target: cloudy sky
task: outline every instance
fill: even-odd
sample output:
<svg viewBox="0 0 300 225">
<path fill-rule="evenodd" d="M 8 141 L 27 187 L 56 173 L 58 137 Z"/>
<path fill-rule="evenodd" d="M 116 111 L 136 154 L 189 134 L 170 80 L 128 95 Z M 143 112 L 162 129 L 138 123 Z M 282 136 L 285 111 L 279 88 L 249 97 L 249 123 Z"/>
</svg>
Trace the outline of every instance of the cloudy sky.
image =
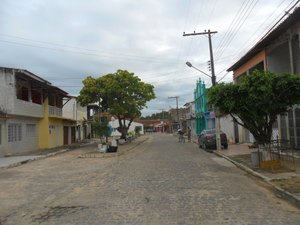
<svg viewBox="0 0 300 225">
<path fill-rule="evenodd" d="M 209 29 L 218 32 L 212 36 L 217 81 L 232 82 L 232 74 L 225 71 L 259 40 L 271 27 L 297 0 L 41 0 L 0 0 L 0 66 L 25 69 L 49 81 L 72 95 L 77 96 L 82 86 L 81 81 L 88 75 L 96 77 L 115 72 L 118 68 L 133 72 L 145 82 L 154 84 L 157 98 L 148 104 L 148 108 L 143 111 L 143 115 L 147 115 L 176 107 L 176 101 L 167 97 L 179 96 L 179 107 L 193 100 L 193 92 L 197 81 L 200 77 L 209 87 L 211 83 L 210 79 L 196 70 L 186 66 L 185 62 L 190 61 L 193 65 L 206 73 L 210 73 L 207 62 L 209 58 L 208 38 L 204 35 L 182 37 L 183 33 L 202 32 Z"/>
</svg>

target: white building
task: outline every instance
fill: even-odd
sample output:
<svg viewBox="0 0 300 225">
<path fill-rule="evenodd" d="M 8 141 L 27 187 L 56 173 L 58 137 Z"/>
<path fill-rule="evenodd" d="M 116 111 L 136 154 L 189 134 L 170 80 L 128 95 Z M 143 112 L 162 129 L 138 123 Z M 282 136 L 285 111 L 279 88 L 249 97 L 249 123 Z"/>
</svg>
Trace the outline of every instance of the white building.
<svg viewBox="0 0 300 225">
<path fill-rule="evenodd" d="M 117 119 L 112 118 L 112 120 L 108 123 L 112 126 L 113 130 L 112 136 L 116 137 L 120 137 L 121 135 L 121 133 L 117 131 L 118 126 L 119 128 L 119 123 Z M 133 121 L 130 126 L 128 132 L 134 132 L 136 128 L 136 127 L 140 127 L 140 129 L 139 134 L 143 135 L 144 133 L 144 125 L 140 123 L 136 122 Z M 126 125 L 130 124 L 129 123 L 128 119 L 127 121 L 126 119 Z"/>
<path fill-rule="evenodd" d="M 63 115 L 65 118 L 69 118 L 73 120 L 76 120 L 76 139 L 77 141 L 81 141 L 87 138 L 88 134 L 91 133 L 91 127 L 87 120 L 87 107 L 83 107 L 76 101 L 76 97 L 72 97 L 69 99 L 64 100 Z"/>
</svg>

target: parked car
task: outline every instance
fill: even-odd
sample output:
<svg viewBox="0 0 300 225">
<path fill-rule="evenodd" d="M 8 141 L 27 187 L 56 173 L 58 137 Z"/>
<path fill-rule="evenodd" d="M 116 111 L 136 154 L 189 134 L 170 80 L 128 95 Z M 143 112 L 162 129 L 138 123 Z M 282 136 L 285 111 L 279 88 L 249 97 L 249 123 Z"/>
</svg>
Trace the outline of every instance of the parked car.
<svg viewBox="0 0 300 225">
<path fill-rule="evenodd" d="M 198 142 L 199 148 L 201 148 L 205 150 L 210 149 L 216 149 L 216 129 L 209 129 L 207 130 L 203 130 L 200 134 L 198 138 Z M 225 149 L 229 148 L 228 147 L 227 137 L 225 133 L 221 131 L 220 130 L 221 146 Z"/>
</svg>

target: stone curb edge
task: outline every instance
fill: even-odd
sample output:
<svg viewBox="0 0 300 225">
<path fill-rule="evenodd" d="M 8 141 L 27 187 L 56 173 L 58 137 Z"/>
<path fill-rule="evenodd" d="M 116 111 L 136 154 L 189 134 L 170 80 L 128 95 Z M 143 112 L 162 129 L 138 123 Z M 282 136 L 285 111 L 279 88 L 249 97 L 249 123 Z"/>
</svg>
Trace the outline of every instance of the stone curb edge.
<svg viewBox="0 0 300 225">
<path fill-rule="evenodd" d="M 127 153 L 128 152 L 141 144 L 150 139 L 148 137 L 143 140 L 135 142 L 131 142 L 133 145 L 126 149 L 121 152 L 111 153 L 103 153 L 100 155 L 98 155 L 102 157 L 91 157 L 92 158 L 111 158 L 120 156 Z M 90 158 L 90 157 L 86 157 L 82 155 L 79 155 L 78 158 Z M 98 154 L 100 153 L 96 153 L 94 154 Z"/>
<path fill-rule="evenodd" d="M 38 156 L 35 158 L 23 160 L 19 162 L 10 164 L 6 166 L 0 167 L 0 169 L 4 169 L 16 167 L 27 163 L 29 162 L 38 160 L 53 156 L 64 153 L 68 151 L 75 149 L 73 148 L 68 148 L 64 149 L 54 152 L 43 155 Z M 141 144 L 147 140 L 149 139 L 147 137 L 146 139 L 137 143 L 128 149 L 121 153 L 119 153 L 115 156 L 119 156 L 122 155 L 131 150 L 137 146 Z M 78 146 L 78 148 L 83 147 L 94 144 L 94 142 L 92 142 L 90 143 L 82 144 Z"/>
<path fill-rule="evenodd" d="M 27 163 L 29 162 L 38 160 L 53 156 L 64 153 L 71 150 L 76 149 L 74 148 L 67 148 L 57 151 L 53 152 L 43 155 L 37 155 L 35 158 L 23 160 L 19 162 L 11 164 L 6 166 L 0 167 L 0 169 L 4 169 L 16 167 Z M 87 143 L 79 145 L 78 148 L 83 147 L 94 144 L 94 142 L 90 142 L 92 143 Z"/>
<path fill-rule="evenodd" d="M 280 196 L 289 201 L 295 205 L 299 208 L 300 208 L 300 198 L 299 198 L 291 193 L 279 187 L 270 181 L 272 181 L 273 180 L 253 170 L 246 166 L 231 159 L 225 155 L 221 153 L 217 152 L 214 151 L 214 154 L 225 159 L 229 161 L 235 165 L 239 168 L 247 172 L 252 175 L 261 179 L 272 187 L 274 191 L 281 195 Z"/>
</svg>

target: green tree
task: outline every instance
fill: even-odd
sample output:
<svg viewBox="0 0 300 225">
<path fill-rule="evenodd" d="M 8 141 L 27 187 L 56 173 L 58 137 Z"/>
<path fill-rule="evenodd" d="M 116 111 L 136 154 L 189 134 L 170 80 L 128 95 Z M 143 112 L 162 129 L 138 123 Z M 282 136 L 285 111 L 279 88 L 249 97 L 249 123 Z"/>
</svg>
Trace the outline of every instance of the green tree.
<svg viewBox="0 0 300 225">
<path fill-rule="evenodd" d="M 272 136 L 272 126 L 276 119 L 277 115 L 286 113 L 289 107 L 300 102 L 300 75 L 284 74 L 277 74 L 266 71 L 260 71 L 256 70 L 251 74 L 245 77 L 240 84 L 223 84 L 225 83 L 218 84 L 208 90 L 208 99 L 210 103 L 214 104 L 221 113 L 230 114 L 235 122 L 248 129 L 253 135 L 258 143 L 259 144 L 265 144 L 270 143 Z"/>
<path fill-rule="evenodd" d="M 99 137 L 106 136 L 107 138 L 108 129 L 109 129 L 108 125 L 108 121 L 104 118 L 98 119 L 97 117 L 94 122 L 92 124 L 92 129 L 96 135 L 98 135 Z"/>
<path fill-rule="evenodd" d="M 170 112 L 164 111 L 161 112 L 152 114 L 152 115 L 144 117 L 141 118 L 144 119 L 150 119 L 148 120 L 155 119 L 171 119 L 171 115 L 168 113 Z"/>
<path fill-rule="evenodd" d="M 98 103 L 102 111 L 106 111 L 117 117 L 119 124 L 118 130 L 121 134 L 121 138 L 125 138 L 133 119 L 141 116 L 141 110 L 146 107 L 147 102 L 155 98 L 154 87 L 153 85 L 142 82 L 139 77 L 125 70 L 118 70 L 116 73 L 108 74 L 98 78 L 87 77 L 83 82 L 84 87 L 82 88 L 78 97 L 78 101 L 83 107 L 91 103 Z M 128 123 L 124 122 L 128 119 Z"/>
</svg>

